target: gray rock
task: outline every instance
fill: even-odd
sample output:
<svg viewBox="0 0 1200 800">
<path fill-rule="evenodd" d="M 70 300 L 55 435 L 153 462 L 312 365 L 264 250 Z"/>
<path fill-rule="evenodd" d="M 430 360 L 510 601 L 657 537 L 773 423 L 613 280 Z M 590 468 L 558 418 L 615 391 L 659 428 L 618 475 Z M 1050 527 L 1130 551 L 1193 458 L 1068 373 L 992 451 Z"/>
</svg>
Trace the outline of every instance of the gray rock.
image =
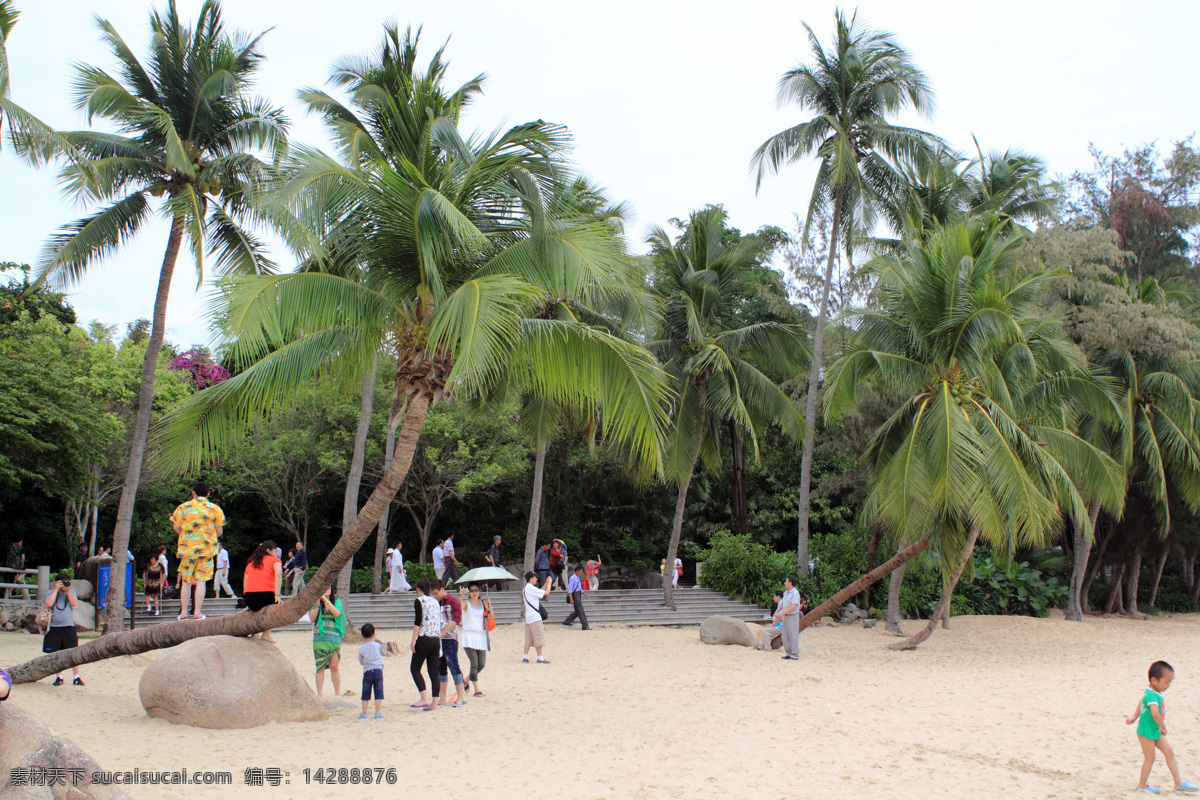
<svg viewBox="0 0 1200 800">
<path fill-rule="evenodd" d="M 87 600 L 91 598 L 95 590 L 93 584 L 89 581 L 80 577 L 79 579 L 73 579 L 71 588 L 75 590 L 76 596 L 81 600 Z"/>
<path fill-rule="evenodd" d="M 140 698 L 148 716 L 165 718 L 172 723 L 219 729 L 256 727 L 271 722 L 313 721 L 326 719 L 328 715 L 306 683 L 288 660 L 275 646 L 257 639 L 218 636 L 195 639 L 169 650 L 167 654 L 146 668 L 139 684 Z"/>
<path fill-rule="evenodd" d="M 96 627 L 96 607 L 90 603 L 80 601 L 73 610 L 73 615 L 75 626 L 86 630 L 94 630 Z"/>
<path fill-rule="evenodd" d="M 129 796 L 120 787 L 90 783 L 93 773 L 103 770 L 98 764 L 71 741 L 54 731 L 38 719 L 6 702 L 0 706 L 0 797 L 11 800 L 128 800 Z M 17 768 L 29 769 L 34 767 L 68 776 L 75 774 L 81 775 L 79 783 L 33 786 L 15 786 L 10 783 L 13 770 Z"/>
<path fill-rule="evenodd" d="M 837 624 L 833 622 L 828 622 L 826 623 L 827 627 L 837 627 Z"/>
<path fill-rule="evenodd" d="M 875 627 L 878 621 L 877 619 L 862 619 L 862 627 L 867 629 Z"/>
<path fill-rule="evenodd" d="M 700 626 L 700 639 L 707 644 L 735 644 L 750 647 L 756 646 L 756 639 L 745 622 L 732 617 L 718 615 L 707 618 Z"/>
</svg>

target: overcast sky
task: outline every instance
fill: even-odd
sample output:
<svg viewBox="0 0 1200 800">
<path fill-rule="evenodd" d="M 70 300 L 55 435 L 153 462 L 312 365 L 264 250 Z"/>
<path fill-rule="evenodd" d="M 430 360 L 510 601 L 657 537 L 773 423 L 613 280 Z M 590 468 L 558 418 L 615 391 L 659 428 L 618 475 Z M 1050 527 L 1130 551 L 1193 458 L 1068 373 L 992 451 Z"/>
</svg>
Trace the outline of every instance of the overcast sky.
<svg viewBox="0 0 1200 800">
<path fill-rule="evenodd" d="M 574 133 L 576 166 L 635 209 L 630 241 L 639 251 L 648 228 L 712 202 L 726 205 L 733 224 L 748 232 L 766 223 L 792 228 L 794 214 L 803 213 L 814 170 L 805 163 L 767 180 L 757 195 L 748 166 L 751 153 L 766 137 L 803 119 L 803 111 L 775 106 L 775 85 L 782 72 L 809 57 L 802 20 L 828 42 L 836 3 L 819 0 L 721 2 L 646 0 L 593 3 L 453 0 L 436 4 L 342 0 L 225 0 L 227 26 L 267 33 L 256 91 L 288 109 L 295 140 L 323 144 L 323 132 L 295 100 L 297 88 L 324 84 L 331 61 L 342 55 L 377 51 L 385 19 L 423 27 L 426 56 L 446 40 L 455 84 L 486 72 L 485 95 L 465 117 L 469 131 L 541 118 L 566 125 Z M 863 0 L 858 12 L 874 26 L 892 31 L 930 78 L 939 102 L 932 118 L 912 121 L 966 149 L 973 133 L 986 149 L 1018 148 L 1042 156 L 1056 174 L 1089 166 L 1088 142 L 1110 152 L 1152 140 L 1167 144 L 1200 128 L 1194 85 L 1196 58 L 1192 40 L 1200 25 L 1200 3 L 1189 0 L 1132 3 L 1122 0 L 1010 0 L 1001 4 L 958 0 Z M 22 16 L 8 43 L 14 100 L 56 127 L 75 130 L 87 124 L 70 103 L 71 63 L 77 61 L 113 68 L 88 11 L 109 19 L 140 56 L 145 54 L 149 3 L 132 0 L 15 0 Z M 150 316 L 166 233 L 160 222 L 69 290 L 82 324 L 94 318 L 112 325 Z M 44 241 L 57 227 L 86 211 L 60 198 L 52 171 L 36 172 L 13 159 L 7 146 L 0 160 L 0 261 L 37 263 Z M 208 341 L 204 297 L 191 262 L 180 256 L 168 313 L 168 338 L 181 346 Z M 200 0 L 179 0 L 182 15 L 194 19 Z M 286 252 L 273 253 L 284 268 L 292 266 Z"/>
</svg>

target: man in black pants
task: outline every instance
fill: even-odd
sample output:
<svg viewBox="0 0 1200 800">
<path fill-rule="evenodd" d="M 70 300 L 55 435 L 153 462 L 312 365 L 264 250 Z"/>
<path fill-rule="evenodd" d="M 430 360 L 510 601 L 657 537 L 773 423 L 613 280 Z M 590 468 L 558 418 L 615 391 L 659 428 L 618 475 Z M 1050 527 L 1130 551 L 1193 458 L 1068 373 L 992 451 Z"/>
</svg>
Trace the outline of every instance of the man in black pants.
<svg viewBox="0 0 1200 800">
<path fill-rule="evenodd" d="M 568 591 L 574 610 L 562 623 L 569 628 L 577 617 L 582 622 L 582 630 L 591 630 L 584 611 L 582 602 L 584 595 L 582 587 L 582 576 L 584 568 L 582 565 L 577 565 L 568 583 Z"/>
</svg>

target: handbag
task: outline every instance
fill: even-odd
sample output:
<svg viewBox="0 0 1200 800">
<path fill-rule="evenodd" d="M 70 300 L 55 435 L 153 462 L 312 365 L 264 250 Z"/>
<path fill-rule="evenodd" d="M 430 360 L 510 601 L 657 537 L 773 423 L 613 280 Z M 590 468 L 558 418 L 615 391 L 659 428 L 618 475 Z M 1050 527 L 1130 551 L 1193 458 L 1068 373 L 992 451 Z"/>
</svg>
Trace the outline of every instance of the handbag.
<svg viewBox="0 0 1200 800">
<path fill-rule="evenodd" d="M 526 604 L 535 609 L 543 621 L 548 618 L 548 611 L 544 607 L 539 598 L 539 603 L 536 608 L 529 601 L 527 596 L 525 596 L 525 600 Z"/>
<path fill-rule="evenodd" d="M 494 615 L 485 608 L 484 613 L 486 630 L 490 632 L 494 630 L 496 624 L 494 619 Z"/>
</svg>

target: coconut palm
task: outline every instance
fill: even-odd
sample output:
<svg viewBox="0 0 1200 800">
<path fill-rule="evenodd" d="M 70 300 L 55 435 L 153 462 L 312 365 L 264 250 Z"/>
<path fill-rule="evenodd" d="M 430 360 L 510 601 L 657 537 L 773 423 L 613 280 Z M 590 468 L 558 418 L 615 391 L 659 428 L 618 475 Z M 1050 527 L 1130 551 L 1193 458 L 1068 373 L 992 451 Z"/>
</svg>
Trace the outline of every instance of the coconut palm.
<svg viewBox="0 0 1200 800">
<path fill-rule="evenodd" d="M 238 375 L 190 398 L 169 420 L 163 451 L 197 460 L 221 449 L 246 421 L 288 399 L 299 382 L 361 375 L 375 355 L 386 348 L 395 359 L 392 379 L 399 401 L 399 430 L 393 459 L 360 511 L 304 590 L 285 603 L 259 612 L 189 623 L 173 623 L 87 645 L 65 656 L 78 663 L 175 644 L 201 635 L 244 635 L 293 622 L 307 611 L 367 538 L 408 473 L 428 409 L 457 395 L 484 396 L 503 375 L 540 396 L 573 407 L 596 405 L 605 431 L 655 469 L 661 468 L 660 444 L 665 421 L 666 377 L 645 350 L 575 319 L 543 319 L 536 313 L 549 299 L 543 290 L 498 265 L 518 262 L 531 247 L 525 215 L 538 205 L 537 192 L 557 177 L 564 132 L 541 121 L 470 139 L 458 132 L 457 108 L 441 85 L 445 68 L 439 53 L 424 73 L 415 70 L 416 39 L 390 30 L 383 60 L 357 64 L 364 85 L 354 92 L 356 108 L 325 100 L 338 122 L 341 159 L 312 150 L 299 151 L 272 195 L 276 221 L 290 211 L 296 223 L 285 230 L 293 243 L 313 242 L 310 257 L 362 264 L 366 281 L 320 271 L 238 278 L 228 284 L 226 314 L 230 357 L 246 366 Z M 64 656 L 56 653 L 21 666 L 18 681 L 53 672 Z"/>
<path fill-rule="evenodd" d="M 873 471 L 873 486 L 863 512 L 866 519 L 881 521 L 910 545 L 898 555 L 806 616 L 801 625 L 817 620 L 831 604 L 840 603 L 932 543 L 947 578 L 946 588 L 928 626 L 915 637 L 892 647 L 907 650 L 927 638 L 949 607 L 953 590 L 980 536 L 996 551 L 1012 553 L 1016 546 L 1045 545 L 1057 534 L 1066 515 L 1082 524 L 1091 536 L 1087 502 L 1094 499 L 1118 512 L 1124 499 L 1120 466 L 1064 423 L 1068 402 L 1115 421 L 1116 403 L 1089 375 L 1082 353 L 1062 333 L 1058 311 L 1047 312 L 1039 303 L 1049 272 L 1026 272 L 1014 266 L 1020 237 L 1003 235 L 1000 219 L 954 224 L 910 244 L 905 253 L 880 255 L 870 264 L 878 279 L 879 307 L 855 311 L 856 337 L 848 351 L 833 367 L 826 394 L 826 416 L 832 422 L 854 404 L 861 381 L 876 380 L 905 399 L 875 433 L 863 458 Z"/>
<path fill-rule="evenodd" d="M 19 13 L 11 0 L 0 0 L 0 133 L 7 126 L 9 136 L 17 152 L 25 156 L 36 165 L 58 152 L 73 156 L 77 155 L 57 132 L 11 100 L 11 82 L 6 43 L 19 18 Z"/>
<path fill-rule="evenodd" d="M 923 113 L 932 109 L 932 93 L 924 73 L 916 67 L 905 50 L 893 41 L 890 33 L 869 29 L 854 16 L 848 22 L 840 10 L 835 15 L 835 36 L 828 51 L 806 23 L 813 62 L 786 71 L 778 84 L 778 102 L 781 106 L 793 103 L 816 114 L 811 119 L 772 136 L 757 149 L 752 160 L 760 185 L 764 175 L 813 154 L 821 159 L 806 218 L 804 240 L 815 215 L 832 208 L 829 250 L 814 336 L 805 417 L 808 428 L 801 467 L 797 567 L 801 574 L 808 574 L 808 521 L 813 445 L 824 350 L 824 335 L 833 265 L 845 231 L 872 229 L 880 198 L 895 195 L 900 180 L 895 168 L 927 153 L 936 140 L 930 133 L 891 124 L 887 117 L 910 108 Z"/>
<path fill-rule="evenodd" d="M 93 65 L 77 66 L 73 89 L 77 109 L 115 124 L 118 134 L 95 131 L 66 132 L 61 135 L 80 156 L 65 167 L 61 175 L 67 195 L 84 204 L 103 204 L 99 210 L 62 228 L 48 243 L 39 270 L 40 277 L 69 284 L 79 281 L 88 270 L 133 238 L 153 216 L 154 198 L 162 198 L 160 210 L 170 221 L 170 231 L 160 272 L 128 464 L 114 531 L 114 552 L 126 552 L 150 422 L 154 374 L 164 333 L 168 292 L 178 256 L 186 238 L 201 281 L 206 251 L 217 273 L 257 273 L 271 269 L 258 240 L 245 227 L 255 217 L 247 203 L 247 186 L 266 178 L 266 165 L 246 150 L 267 147 L 279 154 L 285 144 L 285 126 L 281 111 L 247 94 L 249 83 L 262 58 L 257 48 L 261 37 L 226 31 L 216 0 L 204 2 L 194 28 L 180 20 L 173 0 L 169 2 L 166 14 L 151 12 L 151 52 L 148 61 L 139 60 L 110 23 L 97 17 L 97 24 L 120 69 L 116 77 Z M 108 608 L 121 609 L 123 603 L 125 559 L 115 561 Z"/>
<path fill-rule="evenodd" d="M 670 375 L 678 396 L 673 406 L 665 463 L 666 477 L 677 486 L 677 499 L 663 577 L 665 603 L 674 608 L 671 578 L 680 539 L 688 489 L 699 460 L 716 469 L 720 458 L 719 441 L 729 423 L 743 434 L 757 460 L 759 438 L 773 424 L 789 437 L 801 438 L 807 429 L 796 406 L 770 375 L 790 375 L 801 369 L 810 352 L 803 332 L 796 326 L 766 321 L 737 327 L 732 316 L 737 299 L 745 294 L 747 274 L 763 247 L 753 236 L 728 242 L 721 210 L 709 208 L 691 215 L 684 235 L 674 242 L 666 231 L 656 228 L 648 239 L 652 247 L 653 285 L 663 301 L 663 319 L 648 344 Z"/>
</svg>

